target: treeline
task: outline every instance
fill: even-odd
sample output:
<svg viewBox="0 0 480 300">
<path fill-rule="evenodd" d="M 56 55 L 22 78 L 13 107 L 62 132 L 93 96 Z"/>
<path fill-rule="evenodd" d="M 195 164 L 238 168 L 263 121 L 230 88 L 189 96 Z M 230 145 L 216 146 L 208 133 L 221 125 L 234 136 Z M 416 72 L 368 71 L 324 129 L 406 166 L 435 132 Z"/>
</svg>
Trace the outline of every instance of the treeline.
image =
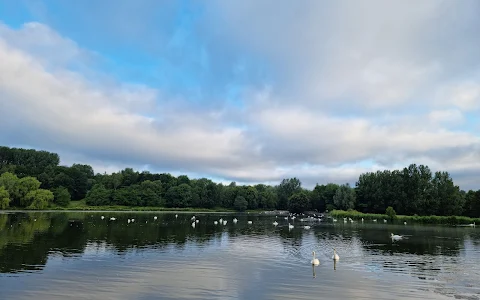
<svg viewBox="0 0 480 300">
<path fill-rule="evenodd" d="M 480 217 L 480 191 L 464 191 L 454 184 L 448 172 L 433 172 L 426 166 L 413 164 L 401 170 L 387 170 L 361 174 L 354 188 L 347 184 L 340 185 L 331 183 L 323 185 L 318 184 L 311 190 L 303 188 L 299 179 L 295 178 L 284 179 L 276 186 L 260 184 L 254 185 L 237 185 L 234 181 L 228 185 L 216 183 L 207 178 L 194 179 L 184 175 L 176 177 L 168 173 L 155 174 L 146 171 L 138 172 L 128 168 L 112 174 L 94 174 L 93 168 L 89 165 L 75 164 L 71 166 L 59 166 L 59 155 L 48 152 L 4 147 L 0 147 L 0 174 L 14 183 L 8 183 L 0 178 L 0 200 L 4 209 L 12 206 L 17 207 L 44 208 L 53 203 L 57 205 L 68 206 L 70 200 L 85 200 L 89 206 L 110 206 L 114 205 L 183 208 L 189 207 L 206 208 L 220 207 L 242 211 L 249 209 L 287 209 L 294 212 L 313 210 L 322 211 L 336 209 L 354 209 L 367 213 L 384 213 L 390 205 L 398 214 L 416 215 L 462 215 L 473 217 Z M 42 200 L 35 200 L 31 194 L 26 198 L 28 193 L 39 190 Z M 38 180 L 25 189 L 26 182 L 32 183 L 34 179 Z"/>
</svg>

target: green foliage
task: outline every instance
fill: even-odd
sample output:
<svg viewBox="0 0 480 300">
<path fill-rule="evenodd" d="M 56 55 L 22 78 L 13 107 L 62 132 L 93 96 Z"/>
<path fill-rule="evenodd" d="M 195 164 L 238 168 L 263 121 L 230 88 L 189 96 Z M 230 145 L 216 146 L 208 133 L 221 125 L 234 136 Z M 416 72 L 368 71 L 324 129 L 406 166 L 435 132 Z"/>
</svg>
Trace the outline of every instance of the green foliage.
<svg viewBox="0 0 480 300">
<path fill-rule="evenodd" d="M 374 173 L 369 173 L 361 174 L 356 185 L 357 207 L 360 211 L 367 212 L 380 213 L 385 211 L 388 206 L 392 206 L 393 209 L 400 214 L 437 215 L 459 215 L 464 211 L 465 197 L 457 186 L 455 186 L 448 172 L 437 172 L 433 175 L 428 166 L 412 164 L 405 169 L 391 171 L 387 170 Z"/>
<path fill-rule="evenodd" d="M 166 205 L 169 207 L 180 207 L 178 208 L 190 207 L 192 203 L 192 190 L 191 186 L 185 183 L 183 183 L 178 186 L 174 186 L 170 188 L 169 189 L 166 194 Z"/>
<path fill-rule="evenodd" d="M 301 181 L 297 178 L 284 178 L 277 187 L 263 184 L 239 186 L 234 181 L 228 185 L 218 184 L 207 178 L 194 179 L 184 175 L 176 177 L 167 173 L 154 174 L 146 171 L 138 172 L 129 167 L 112 174 L 95 174 L 92 166 L 81 164 L 74 164 L 70 166 L 60 166 L 58 154 L 35 150 L 0 147 L 0 187 L 9 195 L 0 199 L 0 207 L 7 208 L 42 207 L 50 201 L 35 200 L 36 191 L 42 189 L 54 192 L 55 208 L 68 207 L 69 198 L 75 203 L 84 198 L 84 204 L 98 207 L 135 207 L 142 209 L 164 207 L 179 209 L 198 208 L 208 209 L 221 208 L 228 210 L 236 207 L 235 203 L 237 199 L 244 199 L 247 203 L 245 209 L 288 209 L 292 211 L 302 211 L 311 209 L 322 212 L 336 209 L 351 210 L 355 209 L 364 213 L 384 214 L 389 206 L 400 215 L 430 216 L 422 220 L 438 221 L 436 216 L 462 215 L 472 217 L 480 217 L 480 191 L 462 191 L 455 185 L 447 172 L 432 172 L 427 166 L 412 164 L 400 170 L 386 170 L 361 174 L 353 189 L 347 184 L 341 186 L 331 183 L 316 186 L 310 191 L 303 189 Z M 456 219 L 448 222 L 460 222 Z"/>
<path fill-rule="evenodd" d="M 26 201 L 31 204 L 26 208 L 31 209 L 35 209 L 39 210 L 44 209 L 48 207 L 50 203 L 52 203 L 54 199 L 54 196 L 52 192 L 48 190 L 40 189 L 36 189 L 38 190 L 30 191 L 26 196 L 25 195 Z"/>
<path fill-rule="evenodd" d="M 4 186 L 0 186 L 0 209 L 6 209 L 9 207 L 10 203 L 10 197 L 9 193 L 5 188 Z"/>
<path fill-rule="evenodd" d="M 31 192 L 38 190 L 41 184 L 36 178 L 28 176 L 23 178 L 19 179 L 18 184 L 18 192 L 15 199 L 13 200 L 17 203 L 20 203 L 21 208 L 22 207 L 27 207 L 31 205 L 31 201 L 29 199 L 26 195 Z"/>
<path fill-rule="evenodd" d="M 356 199 L 355 190 L 350 187 L 348 183 L 343 185 L 339 186 L 335 193 L 333 197 L 334 206 L 337 208 L 346 210 L 354 208 Z"/>
<path fill-rule="evenodd" d="M 95 184 L 92 188 L 87 194 L 86 198 L 85 198 L 87 206 L 88 205 L 97 206 L 110 204 L 110 198 L 112 193 L 111 190 L 106 189 L 104 185 L 102 184 Z"/>
<path fill-rule="evenodd" d="M 237 196 L 234 202 L 234 206 L 235 210 L 242 212 L 246 210 L 248 206 L 248 203 L 246 199 L 242 196 Z"/>
<path fill-rule="evenodd" d="M 295 193 L 301 191 L 301 183 L 299 179 L 295 178 L 291 178 L 289 179 L 283 179 L 281 183 L 277 186 L 278 204 L 278 208 L 281 209 L 287 209 L 288 207 L 288 199 Z"/>
<path fill-rule="evenodd" d="M 54 189 L 54 203 L 58 205 L 63 207 L 67 207 L 70 204 L 71 196 L 67 188 L 61 186 L 59 187 Z"/>
<path fill-rule="evenodd" d="M 401 215 L 397 215 L 395 221 L 402 223 L 405 221 L 409 223 L 437 224 L 454 225 L 461 225 L 470 224 L 474 222 L 478 224 L 480 223 L 480 218 L 471 218 L 463 216 L 437 216 L 433 215 L 429 216 L 421 216 L 415 215 L 411 216 Z M 336 210 L 331 211 L 331 217 L 340 218 L 349 217 L 357 220 L 363 218 L 366 220 L 371 220 L 375 219 L 379 220 L 388 218 L 388 216 L 384 214 L 380 214 L 362 213 L 354 210 L 350 211 Z"/>
<path fill-rule="evenodd" d="M 396 213 L 394 209 L 390 206 L 386 208 L 385 215 L 389 217 L 390 220 L 392 220 L 396 219 Z"/>
<path fill-rule="evenodd" d="M 291 212 L 300 213 L 310 209 L 311 208 L 309 194 L 305 191 L 299 191 L 294 194 L 288 199 L 288 203 L 289 209 Z"/>
</svg>

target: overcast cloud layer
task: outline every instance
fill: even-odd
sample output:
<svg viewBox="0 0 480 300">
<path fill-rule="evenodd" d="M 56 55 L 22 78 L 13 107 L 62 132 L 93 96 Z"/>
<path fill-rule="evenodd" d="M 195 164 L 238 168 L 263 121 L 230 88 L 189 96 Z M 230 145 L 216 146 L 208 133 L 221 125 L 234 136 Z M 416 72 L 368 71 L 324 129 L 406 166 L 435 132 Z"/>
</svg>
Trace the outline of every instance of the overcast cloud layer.
<svg viewBox="0 0 480 300">
<path fill-rule="evenodd" d="M 477 0 L 449 1 L 207 1 L 190 6 L 174 1 L 123 1 L 47 2 L 0 1 L 0 57 L 0 145 L 40 148 L 59 153 L 64 164 L 77 162 L 91 164 L 97 172 L 113 172 L 125 167 L 214 178 L 218 181 L 249 183 L 263 182 L 277 184 L 281 179 L 297 176 L 307 188 L 321 182 L 354 183 L 362 172 L 405 167 L 412 163 L 425 164 L 434 170 L 447 170 L 462 189 L 480 189 L 480 4 Z"/>
</svg>

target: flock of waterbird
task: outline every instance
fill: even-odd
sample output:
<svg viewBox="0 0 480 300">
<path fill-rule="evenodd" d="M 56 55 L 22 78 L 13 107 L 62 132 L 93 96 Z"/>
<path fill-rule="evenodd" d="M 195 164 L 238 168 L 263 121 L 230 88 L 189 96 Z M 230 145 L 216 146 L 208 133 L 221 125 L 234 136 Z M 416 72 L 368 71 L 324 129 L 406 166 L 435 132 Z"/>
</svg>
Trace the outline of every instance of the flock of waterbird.
<svg viewBox="0 0 480 300">
<path fill-rule="evenodd" d="M 295 228 L 294 220 L 298 218 L 300 222 L 320 222 L 324 220 L 324 214 L 314 214 L 311 216 L 307 216 L 302 213 L 298 214 L 292 213 L 291 213 L 283 218 L 288 222 L 288 226 L 289 230 Z M 195 215 L 190 218 L 192 228 L 195 228 L 200 221 Z M 313 257 L 310 263 L 314 266 L 317 266 L 321 263 L 315 255 L 315 251 L 312 252 Z M 227 225 L 228 220 L 221 218 L 218 220 L 214 220 L 213 223 L 215 225 Z M 392 242 L 400 240 L 404 238 L 404 236 L 391 233 Z M 337 253 L 335 248 L 333 248 L 333 252 L 332 259 L 337 262 L 340 258 Z M 346 217 L 342 219 L 344 223 L 355 223 L 356 221 L 349 217 Z M 311 229 L 311 225 L 302 225 L 305 230 Z M 330 216 L 326 217 L 331 219 L 335 224 L 338 220 Z M 280 224 L 276 220 L 271 224 L 276 227 Z M 135 219 L 127 219 L 128 224 L 135 222 Z M 232 221 L 235 225 L 238 221 L 238 219 L 234 217 Z M 251 220 L 247 220 L 247 224 L 251 225 L 254 222 Z M 466 226 L 475 227 L 475 222 L 471 224 L 465 225 Z M 114 217 L 110 217 L 109 221 L 114 221 L 117 219 Z M 157 220 L 157 216 L 153 216 L 153 221 Z M 374 223 L 379 221 L 376 219 L 372 219 Z M 383 219 L 383 223 L 387 223 L 387 219 Z M 101 215 L 101 219 L 104 220 L 105 216 Z M 364 218 L 359 219 L 363 224 Z M 178 219 L 178 214 L 175 214 L 175 218 Z M 274 216 L 277 220 L 278 215 Z M 407 222 L 404 222 L 404 225 L 407 225 Z M 291 219 L 292 223 L 289 223 Z"/>
</svg>

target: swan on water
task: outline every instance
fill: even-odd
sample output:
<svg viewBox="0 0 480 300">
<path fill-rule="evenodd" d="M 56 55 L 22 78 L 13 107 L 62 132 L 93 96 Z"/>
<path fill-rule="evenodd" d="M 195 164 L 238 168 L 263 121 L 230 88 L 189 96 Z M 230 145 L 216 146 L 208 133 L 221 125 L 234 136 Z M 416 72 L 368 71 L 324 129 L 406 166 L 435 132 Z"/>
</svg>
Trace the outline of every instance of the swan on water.
<svg viewBox="0 0 480 300">
<path fill-rule="evenodd" d="M 157 216 L 153 216 L 155 217 L 152 219 L 157 220 Z"/>
<path fill-rule="evenodd" d="M 278 222 L 274 221 L 273 224 L 275 226 L 279 225 L 278 224 Z"/>
<path fill-rule="evenodd" d="M 214 221 L 214 225 L 217 225 L 218 223 L 218 221 Z"/>
<path fill-rule="evenodd" d="M 248 224 L 252 224 L 252 221 L 248 221 Z"/>
<path fill-rule="evenodd" d="M 404 221 L 404 225 L 407 225 L 407 223 L 408 222 Z"/>
<path fill-rule="evenodd" d="M 319 261 L 315 256 L 315 251 L 312 252 L 313 258 L 311 261 L 311 264 L 315 266 L 317 266 L 321 263 Z"/>
<path fill-rule="evenodd" d="M 472 223 L 467 226 L 475 227 L 476 226 L 475 222 Z"/>
<path fill-rule="evenodd" d="M 237 223 L 238 220 L 235 218 L 233 219 L 233 223 Z"/>
<path fill-rule="evenodd" d="M 293 229 L 294 227 L 294 225 L 291 225 L 289 222 L 289 229 Z"/>
<path fill-rule="evenodd" d="M 175 218 L 178 218 L 178 214 L 175 214 Z"/>
<path fill-rule="evenodd" d="M 336 254 L 336 249 L 334 248 L 333 247 L 334 253 L 332 257 L 333 260 L 339 260 L 339 257 L 337 253 Z"/>
<path fill-rule="evenodd" d="M 310 229 L 311 227 L 307 225 L 303 227 L 305 228 L 303 229 Z"/>
<path fill-rule="evenodd" d="M 193 222 L 192 223 L 191 225 L 194 229 L 196 225 L 195 224 L 197 223 Z"/>
<path fill-rule="evenodd" d="M 103 214 L 101 217 L 102 221 L 104 218 Z"/>
<path fill-rule="evenodd" d="M 391 238 L 394 240 L 398 240 L 403 238 L 403 236 L 397 235 L 393 235 L 395 234 L 391 233 Z"/>
</svg>

